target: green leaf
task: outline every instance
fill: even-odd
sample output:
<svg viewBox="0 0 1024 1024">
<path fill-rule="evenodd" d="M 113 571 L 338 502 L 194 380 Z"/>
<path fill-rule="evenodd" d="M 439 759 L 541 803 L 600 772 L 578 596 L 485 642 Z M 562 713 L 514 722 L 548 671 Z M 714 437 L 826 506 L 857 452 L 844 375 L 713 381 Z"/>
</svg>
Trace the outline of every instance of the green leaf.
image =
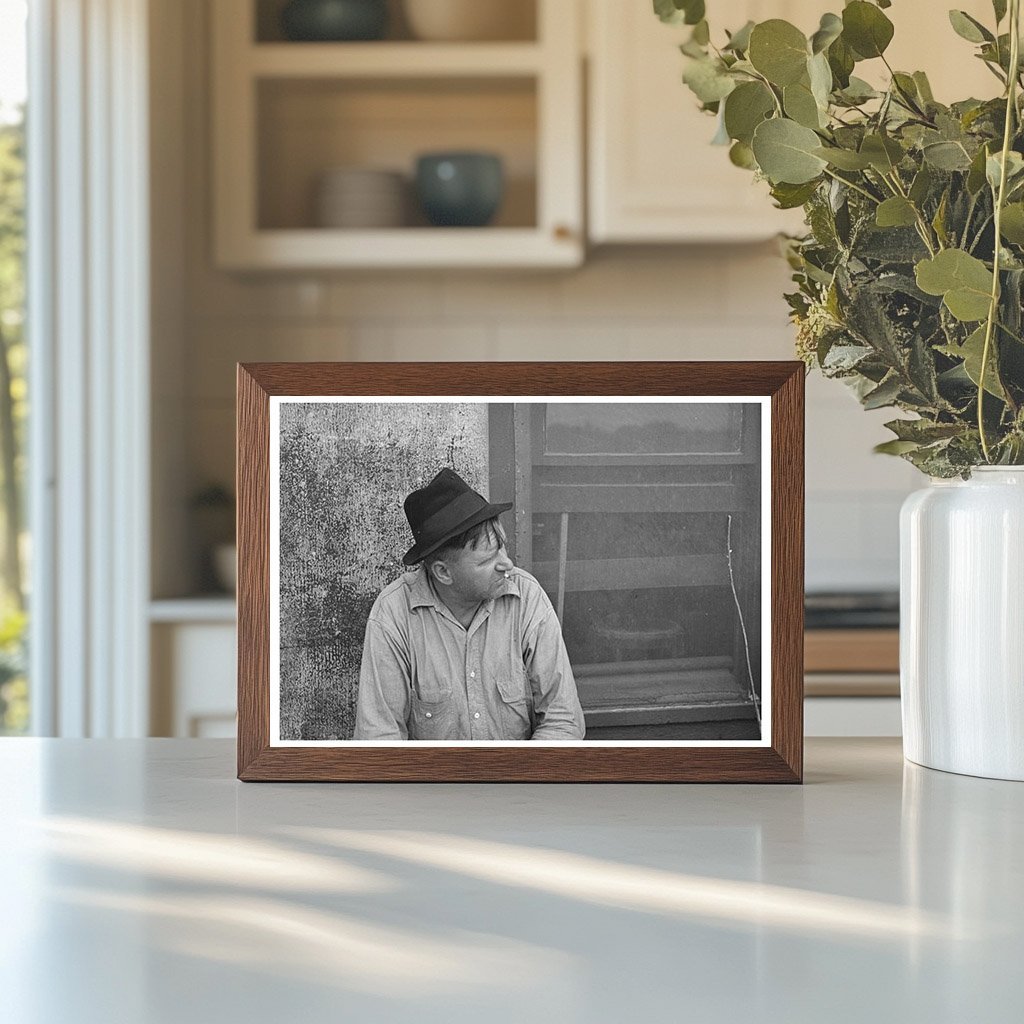
<svg viewBox="0 0 1024 1024">
<path fill-rule="evenodd" d="M 930 259 L 923 260 L 916 265 L 915 272 L 917 283 L 921 290 L 932 295 L 941 295 L 947 307 L 955 318 L 964 322 L 976 321 L 987 317 L 989 309 L 992 274 L 982 261 L 959 249 L 946 249 Z"/>
<path fill-rule="evenodd" d="M 741 141 L 735 141 L 731 147 L 729 153 L 730 160 L 734 165 L 747 170 L 757 170 L 757 164 L 752 150 L 749 145 Z"/>
<path fill-rule="evenodd" d="M 835 147 L 819 147 L 814 150 L 814 154 L 825 160 L 831 165 L 846 171 L 855 171 L 865 169 L 872 165 L 866 156 L 854 151 Z"/>
<path fill-rule="evenodd" d="M 901 456 L 920 447 L 919 442 L 904 440 L 891 440 L 876 445 L 872 448 L 874 453 Z"/>
<path fill-rule="evenodd" d="M 705 19 L 701 19 L 694 27 L 691 37 L 692 41 L 702 46 L 707 46 L 710 41 L 710 31 L 708 23 Z"/>
<path fill-rule="evenodd" d="M 695 25 L 705 17 L 705 0 L 653 0 L 653 10 L 662 22 L 670 24 L 682 24 Z"/>
<path fill-rule="evenodd" d="M 913 73 L 912 77 L 917 87 L 918 94 L 925 103 L 934 103 L 934 96 L 927 76 L 923 71 L 918 71 Z"/>
<path fill-rule="evenodd" d="M 696 25 L 706 17 L 705 0 L 683 0 L 685 14 L 684 23 L 690 25 Z"/>
<path fill-rule="evenodd" d="M 968 170 L 971 165 L 971 159 L 961 143 L 943 140 L 925 144 L 922 148 L 922 155 L 927 162 L 939 170 L 954 171 Z"/>
<path fill-rule="evenodd" d="M 899 440 L 912 441 L 922 444 L 926 444 L 951 438 L 961 433 L 963 429 L 962 425 L 954 423 L 941 423 L 924 418 L 916 420 L 909 420 L 899 419 L 888 422 L 884 426 L 896 435 Z"/>
<path fill-rule="evenodd" d="M 918 92 L 917 85 L 912 76 L 901 72 L 895 72 L 892 77 L 892 84 L 895 88 L 901 101 L 906 105 L 913 105 L 920 106 L 921 102 Z"/>
<path fill-rule="evenodd" d="M 893 405 L 899 397 L 902 387 L 900 378 L 894 374 L 862 397 L 861 402 L 866 411 Z"/>
<path fill-rule="evenodd" d="M 981 325 L 967 338 L 961 346 L 938 346 L 937 350 L 953 358 L 963 359 L 963 368 L 975 386 L 980 386 L 982 362 L 986 329 L 985 325 Z M 990 342 L 989 355 L 985 370 L 985 391 L 1000 399 L 1005 400 L 1006 396 L 998 375 L 996 363 L 996 347 L 994 340 Z"/>
<path fill-rule="evenodd" d="M 931 223 L 941 246 L 945 247 L 950 242 L 946 228 L 946 220 L 948 211 L 950 194 L 949 189 L 945 189 L 943 193 Z"/>
<path fill-rule="evenodd" d="M 790 119 L 803 126 L 812 129 L 823 127 L 824 123 L 821 111 L 807 81 L 802 81 L 786 86 L 783 90 L 783 106 L 786 114 Z"/>
<path fill-rule="evenodd" d="M 993 7 L 997 26 L 1005 18 L 1007 11 L 1007 4 L 1006 0 L 993 0 Z"/>
<path fill-rule="evenodd" d="M 807 69 L 811 92 L 822 115 L 822 126 L 827 125 L 827 119 L 830 96 L 833 86 L 833 77 L 826 55 L 820 54 L 811 57 L 807 63 Z"/>
<path fill-rule="evenodd" d="M 1000 233 L 1005 240 L 1018 245 L 1024 246 L 1024 203 L 1014 203 L 1006 206 L 1003 210 L 1001 216 Z"/>
<path fill-rule="evenodd" d="M 706 104 L 722 100 L 731 93 L 736 86 L 735 82 L 716 60 L 704 59 L 690 59 L 684 71 L 683 81 L 700 100 Z"/>
<path fill-rule="evenodd" d="M 755 21 L 748 21 L 743 27 L 731 35 L 729 41 L 723 49 L 730 50 L 739 53 L 744 53 L 749 49 L 750 36 L 755 25 Z"/>
<path fill-rule="evenodd" d="M 1024 174 L 1024 157 L 1012 150 L 1007 153 L 1006 168 L 1006 180 L 1008 189 L 1012 189 L 1014 182 Z M 994 193 L 998 188 L 1003 165 L 1003 155 L 1001 151 L 990 155 L 986 162 L 986 177 Z"/>
<path fill-rule="evenodd" d="M 906 226 L 914 225 L 917 220 L 915 208 L 909 200 L 899 196 L 895 196 L 887 199 L 880 203 L 875 212 L 875 223 L 879 228 Z"/>
<path fill-rule="evenodd" d="M 755 128 L 775 110 L 775 100 L 769 88 L 761 82 L 746 82 L 738 85 L 725 101 L 725 125 L 730 137 L 749 145 L 752 139 Z"/>
<path fill-rule="evenodd" d="M 983 146 L 972 159 L 965 184 L 970 195 L 975 196 L 984 186 L 986 182 L 986 165 L 989 151 Z"/>
<path fill-rule="evenodd" d="M 781 19 L 770 19 L 755 26 L 752 31 L 748 51 L 748 58 L 755 68 L 770 82 L 781 87 L 796 83 L 804 74 L 809 53 L 807 39 L 795 26 Z"/>
<path fill-rule="evenodd" d="M 899 143 L 889 137 L 877 134 L 870 134 L 865 136 L 861 144 L 860 153 L 867 158 L 873 168 L 887 174 L 894 171 L 904 155 L 903 150 Z"/>
<path fill-rule="evenodd" d="M 878 97 L 881 94 L 868 83 L 855 76 L 850 76 L 847 86 L 840 91 L 843 99 L 852 104 L 857 105 Z"/>
<path fill-rule="evenodd" d="M 841 35 L 827 50 L 828 60 L 837 88 L 844 89 L 850 84 L 852 72 L 855 66 L 855 56 Z"/>
<path fill-rule="evenodd" d="M 973 43 L 980 44 L 987 41 L 993 42 L 996 36 L 975 19 L 965 12 L 956 10 L 949 10 L 949 19 L 952 26 L 958 35 Z"/>
<path fill-rule="evenodd" d="M 928 195 L 934 180 L 934 176 L 927 164 L 923 164 L 915 176 L 908 194 L 908 198 L 916 205 L 921 206 Z"/>
<path fill-rule="evenodd" d="M 843 38 L 857 56 L 863 59 L 875 58 L 881 56 L 893 38 L 894 30 L 892 22 L 873 4 L 860 0 L 854 0 L 843 9 Z"/>
<path fill-rule="evenodd" d="M 1002 33 L 995 43 L 986 42 L 980 47 L 979 58 L 1008 73 L 1009 61 L 1010 42 L 1008 33 Z"/>
<path fill-rule="evenodd" d="M 815 193 L 819 183 L 815 181 L 800 184 L 780 183 L 774 184 L 771 190 L 771 194 L 779 209 L 791 209 L 803 206 Z"/>
<path fill-rule="evenodd" d="M 826 13 L 821 16 L 819 29 L 811 36 L 811 43 L 812 53 L 816 55 L 822 53 L 839 37 L 843 30 L 843 23 L 841 18 L 834 14 Z"/>
<path fill-rule="evenodd" d="M 827 163 L 814 153 L 821 143 L 815 132 L 787 119 L 777 118 L 759 123 L 753 135 L 752 148 L 758 164 L 765 176 L 773 183 L 804 184 L 819 177 Z"/>
</svg>

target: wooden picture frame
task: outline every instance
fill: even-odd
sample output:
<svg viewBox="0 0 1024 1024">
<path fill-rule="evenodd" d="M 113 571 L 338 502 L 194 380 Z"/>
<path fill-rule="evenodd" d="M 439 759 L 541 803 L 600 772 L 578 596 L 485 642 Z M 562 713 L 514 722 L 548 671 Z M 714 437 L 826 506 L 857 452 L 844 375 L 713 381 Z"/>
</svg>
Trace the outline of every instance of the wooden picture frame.
<svg viewBox="0 0 1024 1024">
<path fill-rule="evenodd" d="M 641 782 L 801 783 L 803 750 L 804 367 L 800 362 L 451 363 L 240 363 L 237 373 L 238 619 L 238 778 L 244 781 Z M 429 401 L 434 397 L 487 403 L 490 416 L 508 415 L 502 401 L 558 404 L 592 396 L 595 401 L 711 401 L 759 404 L 769 428 L 762 440 L 760 507 L 764 509 L 760 565 L 771 569 L 759 576 L 767 624 L 763 655 L 771 683 L 763 711 L 770 727 L 757 744 L 603 741 L 592 744 L 471 743 L 436 745 L 414 742 L 371 744 L 313 742 L 288 746 L 271 740 L 271 587 L 272 403 L 293 400 Z M 760 707 L 751 676 L 751 700 Z M 286 527 L 282 519 L 275 545 Z"/>
</svg>

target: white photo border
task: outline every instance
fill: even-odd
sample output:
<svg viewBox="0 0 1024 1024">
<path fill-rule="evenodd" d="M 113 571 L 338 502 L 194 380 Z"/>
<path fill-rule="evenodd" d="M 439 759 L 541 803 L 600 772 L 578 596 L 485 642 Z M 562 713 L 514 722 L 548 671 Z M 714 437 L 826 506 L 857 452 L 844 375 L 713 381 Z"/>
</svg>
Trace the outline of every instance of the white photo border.
<svg viewBox="0 0 1024 1024">
<path fill-rule="evenodd" d="M 281 406 L 287 404 L 523 404 L 743 404 L 761 407 L 760 453 L 761 551 L 761 737 L 757 740 L 547 740 L 516 740 L 412 741 L 416 747 L 443 747 L 466 748 L 501 747 L 613 748 L 632 747 L 757 748 L 772 747 L 771 601 L 772 595 L 772 519 L 771 396 L 687 396 L 671 395 L 655 396 L 519 395 L 515 396 L 485 395 L 372 396 L 368 395 L 324 396 L 293 396 L 269 395 L 269 596 L 270 602 L 269 649 L 270 748 L 308 747 L 319 748 L 409 747 L 409 740 L 281 740 L 280 733 L 280 426 Z"/>
</svg>

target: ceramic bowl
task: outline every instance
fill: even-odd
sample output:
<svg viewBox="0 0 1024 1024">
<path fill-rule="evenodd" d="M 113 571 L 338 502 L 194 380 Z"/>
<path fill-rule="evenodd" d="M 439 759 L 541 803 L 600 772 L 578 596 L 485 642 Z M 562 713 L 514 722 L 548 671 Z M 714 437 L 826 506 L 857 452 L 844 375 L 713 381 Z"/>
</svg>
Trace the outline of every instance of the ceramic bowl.
<svg viewBox="0 0 1024 1024">
<path fill-rule="evenodd" d="M 363 41 L 381 39 L 386 31 L 388 18 L 387 0 L 290 0 L 281 13 L 282 29 L 286 38 L 293 41 Z"/>
<path fill-rule="evenodd" d="M 418 159 L 416 167 L 416 192 L 426 217 L 434 226 L 478 227 L 488 224 L 498 211 L 504 194 L 504 176 L 502 160 L 497 154 L 478 152 L 446 152 L 425 154 Z"/>
<path fill-rule="evenodd" d="M 357 167 L 343 167 L 327 171 L 320 178 L 316 196 L 316 222 L 318 226 L 326 228 L 367 229 L 402 227 L 406 221 L 408 190 L 406 177 L 398 172 Z"/>
</svg>

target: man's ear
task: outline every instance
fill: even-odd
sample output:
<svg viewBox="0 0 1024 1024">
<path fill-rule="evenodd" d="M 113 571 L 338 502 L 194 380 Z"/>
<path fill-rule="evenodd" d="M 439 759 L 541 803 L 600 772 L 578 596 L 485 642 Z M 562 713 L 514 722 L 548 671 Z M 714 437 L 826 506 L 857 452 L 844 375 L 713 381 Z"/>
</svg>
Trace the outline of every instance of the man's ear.
<svg viewBox="0 0 1024 1024">
<path fill-rule="evenodd" d="M 453 581 L 451 574 L 448 567 L 444 561 L 439 559 L 429 563 L 428 569 L 437 582 L 447 585 L 451 585 Z"/>
</svg>

